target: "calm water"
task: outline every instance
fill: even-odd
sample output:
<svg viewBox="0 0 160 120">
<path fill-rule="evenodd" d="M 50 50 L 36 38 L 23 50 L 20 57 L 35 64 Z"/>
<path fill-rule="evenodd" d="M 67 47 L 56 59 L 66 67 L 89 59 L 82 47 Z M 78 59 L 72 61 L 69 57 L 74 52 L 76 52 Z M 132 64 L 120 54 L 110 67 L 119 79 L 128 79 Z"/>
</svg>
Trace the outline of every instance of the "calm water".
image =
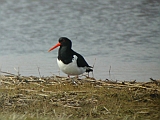
<svg viewBox="0 0 160 120">
<path fill-rule="evenodd" d="M 16 69 L 19 67 L 21 75 L 32 75 L 39 76 L 38 71 L 38 66 L 40 70 L 41 76 L 49 76 L 53 74 L 64 76 L 66 75 L 59 71 L 56 60 L 58 49 L 48 53 L 48 49 L 53 45 L 57 43 L 59 37 L 65 36 L 71 39 L 73 43 L 73 49 L 82 54 L 91 66 L 94 64 L 94 76 L 98 79 L 128 80 L 149 81 L 149 78 L 160 79 L 160 4 L 159 0 L 118 0 L 103 0 L 99 1 L 95 0 L 90 0 L 86 1 L 80 0 L 30 0 L 1 0 L 0 3 L 0 68 L 2 71 L 6 71 L 17 74 Z M 109 76 L 109 71 L 111 65 L 111 73 Z"/>
</svg>

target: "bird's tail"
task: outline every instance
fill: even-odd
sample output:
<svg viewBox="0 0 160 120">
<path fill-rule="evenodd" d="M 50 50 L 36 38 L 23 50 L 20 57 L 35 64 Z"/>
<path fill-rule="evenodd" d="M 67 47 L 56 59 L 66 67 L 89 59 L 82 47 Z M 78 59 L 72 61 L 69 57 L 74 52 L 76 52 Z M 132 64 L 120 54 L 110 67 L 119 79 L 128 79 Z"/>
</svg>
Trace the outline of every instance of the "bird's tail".
<svg viewBox="0 0 160 120">
<path fill-rule="evenodd" d="M 93 67 L 89 66 L 91 67 L 87 67 L 86 71 L 87 73 L 92 72 L 93 72 Z"/>
</svg>

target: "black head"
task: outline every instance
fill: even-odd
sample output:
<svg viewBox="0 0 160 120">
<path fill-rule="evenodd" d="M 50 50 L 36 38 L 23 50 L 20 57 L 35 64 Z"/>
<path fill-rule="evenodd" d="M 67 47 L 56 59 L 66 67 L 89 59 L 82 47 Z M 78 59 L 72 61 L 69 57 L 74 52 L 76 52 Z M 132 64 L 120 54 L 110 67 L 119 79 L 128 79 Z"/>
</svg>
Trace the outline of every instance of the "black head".
<svg viewBox="0 0 160 120">
<path fill-rule="evenodd" d="M 56 48 L 60 46 L 61 49 L 62 47 L 66 49 L 67 47 L 67 49 L 71 49 L 72 45 L 71 39 L 70 41 L 69 39 L 65 37 L 61 37 L 60 39 L 59 37 L 59 42 L 48 50 L 48 52 L 49 52 Z"/>
<path fill-rule="evenodd" d="M 61 37 L 60 39 L 59 37 L 59 42 L 61 45 L 59 46 L 66 46 L 71 48 L 72 44 L 71 40 L 69 40 L 69 39 L 65 37 Z"/>
</svg>

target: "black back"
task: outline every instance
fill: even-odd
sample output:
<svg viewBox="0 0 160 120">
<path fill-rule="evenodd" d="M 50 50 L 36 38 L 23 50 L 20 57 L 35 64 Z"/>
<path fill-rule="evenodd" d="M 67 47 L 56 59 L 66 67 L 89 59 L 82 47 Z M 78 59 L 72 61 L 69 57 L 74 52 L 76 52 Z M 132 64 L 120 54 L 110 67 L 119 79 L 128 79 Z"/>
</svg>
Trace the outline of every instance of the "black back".
<svg viewBox="0 0 160 120">
<path fill-rule="evenodd" d="M 89 66 L 83 57 L 83 56 L 77 53 L 71 49 L 72 45 L 71 39 L 70 41 L 69 39 L 65 37 L 61 37 L 59 40 L 59 41 L 61 44 L 60 48 L 59 49 L 58 55 L 58 59 L 62 61 L 64 64 L 68 64 L 72 62 L 74 54 L 75 55 L 78 57 L 77 60 L 77 66 L 80 67 L 92 67 L 90 66 Z"/>
</svg>

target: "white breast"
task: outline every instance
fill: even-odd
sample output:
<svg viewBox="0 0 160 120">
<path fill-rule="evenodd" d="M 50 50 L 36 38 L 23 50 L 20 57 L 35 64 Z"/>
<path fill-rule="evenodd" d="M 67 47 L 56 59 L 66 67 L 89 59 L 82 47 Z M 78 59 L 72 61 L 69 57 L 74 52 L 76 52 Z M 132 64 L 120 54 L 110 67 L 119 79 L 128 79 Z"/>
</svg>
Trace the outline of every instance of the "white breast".
<svg viewBox="0 0 160 120">
<path fill-rule="evenodd" d="M 76 55 L 72 56 L 74 57 L 71 63 L 67 64 L 65 64 L 60 60 L 57 59 L 57 62 L 60 69 L 65 73 L 69 75 L 79 75 L 85 72 L 86 70 L 86 68 L 84 67 L 78 67 L 77 64 L 77 56 Z"/>
</svg>

